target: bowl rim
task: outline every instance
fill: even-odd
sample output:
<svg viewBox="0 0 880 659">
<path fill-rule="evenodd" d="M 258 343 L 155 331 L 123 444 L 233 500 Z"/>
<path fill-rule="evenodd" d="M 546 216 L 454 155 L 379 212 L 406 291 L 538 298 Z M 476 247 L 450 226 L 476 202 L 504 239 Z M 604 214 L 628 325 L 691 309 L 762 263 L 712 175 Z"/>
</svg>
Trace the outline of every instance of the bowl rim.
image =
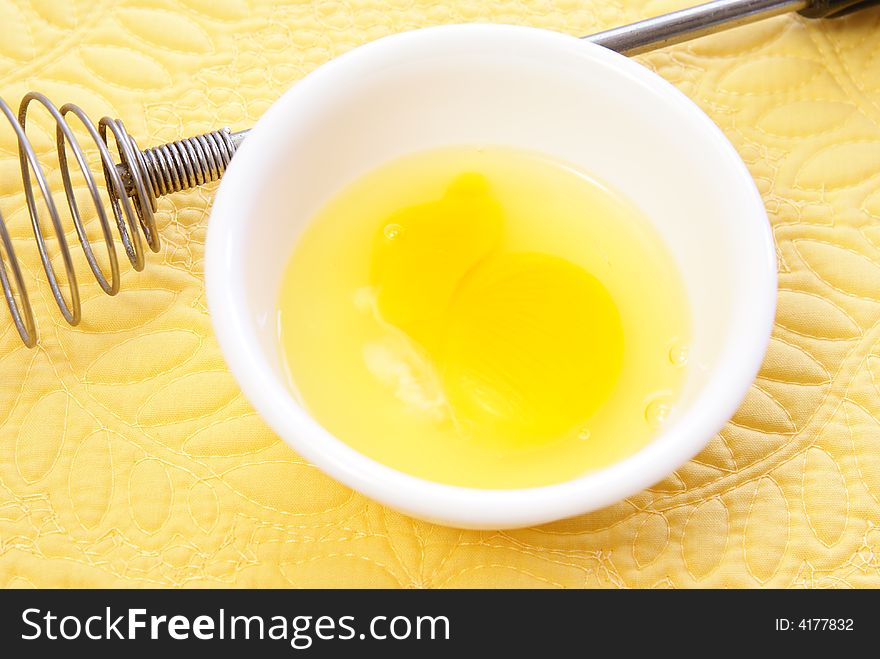
<svg viewBox="0 0 880 659">
<path fill-rule="evenodd" d="M 424 28 L 396 34 L 368 43 L 323 64 L 287 91 L 256 123 L 222 179 L 210 214 L 205 251 L 205 275 L 209 313 L 222 353 L 246 397 L 272 429 L 303 457 L 337 480 L 371 498 L 414 517 L 461 528 L 496 529 L 522 527 L 566 518 L 607 506 L 659 482 L 696 455 L 735 413 L 757 374 L 769 344 L 775 316 L 777 284 L 776 253 L 772 230 L 759 192 L 745 164 L 719 127 L 692 101 L 669 82 L 625 56 L 570 35 L 532 27 L 491 24 L 462 24 Z M 752 312 L 741 333 L 728 339 L 717 371 L 702 388 L 687 414 L 639 451 L 611 465 L 557 484 L 517 489 L 484 489 L 442 484 L 396 470 L 362 454 L 320 426 L 294 400 L 287 387 L 267 384 L 277 381 L 242 310 L 242 297 L 237 295 L 233 264 L 237 261 L 235 235 L 248 211 L 242 202 L 262 166 L 260 160 L 272 147 L 274 127 L 289 120 L 290 109 L 331 87 L 362 66 L 387 64 L 428 42 L 455 47 L 465 39 L 550 49 L 613 66 L 659 96 L 706 134 L 706 151 L 727 164 L 724 170 L 728 183 L 755 211 L 742 219 L 761 237 L 748 264 L 767 285 L 753 292 Z"/>
</svg>

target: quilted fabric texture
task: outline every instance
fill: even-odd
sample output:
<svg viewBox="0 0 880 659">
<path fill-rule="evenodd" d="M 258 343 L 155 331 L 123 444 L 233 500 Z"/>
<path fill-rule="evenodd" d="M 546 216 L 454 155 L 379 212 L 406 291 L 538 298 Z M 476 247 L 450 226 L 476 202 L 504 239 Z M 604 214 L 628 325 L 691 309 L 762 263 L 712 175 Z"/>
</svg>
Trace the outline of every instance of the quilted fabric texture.
<svg viewBox="0 0 880 659">
<path fill-rule="evenodd" d="M 603 511 L 543 527 L 509 532 L 468 532 L 416 522 L 349 491 L 304 462 L 270 432 L 249 407 L 223 363 L 207 317 L 202 276 L 205 229 L 214 186 L 162 199 L 158 219 L 164 245 L 140 274 L 123 265 L 122 294 L 108 299 L 79 262 L 85 321 L 72 329 L 58 316 L 39 263 L 25 208 L 11 131 L 0 124 L 0 204 L 26 272 L 42 335 L 36 351 L 21 346 L 4 307 L 0 309 L 0 586 L 76 586 L 695 587 L 699 586 L 880 587 L 880 37 L 880 11 L 874 10 L 832 23 L 785 17 L 641 57 L 640 61 L 681 88 L 721 126 L 745 159 L 764 196 L 774 228 L 781 276 L 777 325 L 765 364 L 743 407 L 703 453 L 663 483 Z M 495 2 L 388 0 L 261 2 L 254 0 L 109 1 L 103 0 L 0 0 L 0 94 L 14 107 L 27 89 L 41 90 L 57 103 L 76 102 L 94 117 L 119 116 L 143 147 L 220 127 L 248 128 L 280 93 L 321 63 L 360 44 L 393 32 L 442 23 L 486 21 L 533 25 L 581 35 L 692 3 L 687 1 L 501 0 Z M 51 147 L 55 137 L 38 120 L 29 130 L 57 191 L 62 189 Z"/>
</svg>

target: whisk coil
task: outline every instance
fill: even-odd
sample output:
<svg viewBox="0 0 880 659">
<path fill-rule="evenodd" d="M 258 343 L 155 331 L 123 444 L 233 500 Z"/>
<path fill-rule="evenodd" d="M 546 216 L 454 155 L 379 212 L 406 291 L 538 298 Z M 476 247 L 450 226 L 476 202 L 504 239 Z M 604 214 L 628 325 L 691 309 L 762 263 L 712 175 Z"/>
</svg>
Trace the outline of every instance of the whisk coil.
<svg viewBox="0 0 880 659">
<path fill-rule="evenodd" d="M 99 185 L 70 123 L 71 114 L 80 122 L 97 148 L 101 159 L 104 181 L 118 235 L 130 264 L 137 271 L 145 266 L 143 239 L 154 253 L 161 248 L 154 214 L 158 197 L 220 179 L 245 133 L 233 133 L 227 128 L 141 151 L 120 120 L 104 117 L 95 125 L 79 107 L 69 103 L 58 108 L 43 94 L 31 91 L 22 99 L 17 116 L 1 97 L 0 110 L 14 131 L 17 139 L 22 183 L 33 231 L 43 268 L 57 306 L 67 322 L 75 326 L 81 319 L 80 295 L 71 251 L 48 180 L 26 131 L 28 111 L 33 103 L 41 105 L 51 115 L 56 127 L 56 151 L 67 203 L 76 233 L 93 276 L 106 294 L 115 295 L 120 289 L 120 270 L 112 226 L 99 192 Z M 37 334 L 33 309 L 19 262 L 6 223 L 0 213 L 0 285 L 20 337 L 29 348 L 37 344 Z M 69 152 L 73 154 L 95 209 L 107 251 L 110 277 L 102 270 L 86 232 L 71 179 Z M 35 188 L 39 188 L 62 259 L 70 298 L 65 298 L 48 251 L 42 218 L 38 208 Z M 111 155 L 108 131 L 113 135 L 119 163 Z"/>
</svg>

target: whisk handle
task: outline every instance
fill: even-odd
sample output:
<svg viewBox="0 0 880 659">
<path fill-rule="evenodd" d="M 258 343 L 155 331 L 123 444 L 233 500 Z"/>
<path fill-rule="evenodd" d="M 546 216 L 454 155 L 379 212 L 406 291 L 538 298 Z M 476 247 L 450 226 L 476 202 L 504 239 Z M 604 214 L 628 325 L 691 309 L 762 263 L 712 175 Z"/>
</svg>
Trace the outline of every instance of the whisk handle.
<svg viewBox="0 0 880 659">
<path fill-rule="evenodd" d="M 880 0 L 714 0 L 696 6 L 609 30 L 590 36 L 584 39 L 626 55 L 636 55 L 773 17 L 796 11 L 807 18 L 833 18 L 879 4 Z"/>
<path fill-rule="evenodd" d="M 792 12 L 806 10 L 813 4 L 810 0 L 714 0 L 706 3 L 605 31 L 584 39 L 629 56 L 637 55 L 769 18 Z"/>
<path fill-rule="evenodd" d="M 834 18 L 842 16 L 864 9 L 874 6 L 880 5 L 880 0 L 813 0 L 807 7 L 799 12 L 802 15 L 809 18 Z"/>
</svg>

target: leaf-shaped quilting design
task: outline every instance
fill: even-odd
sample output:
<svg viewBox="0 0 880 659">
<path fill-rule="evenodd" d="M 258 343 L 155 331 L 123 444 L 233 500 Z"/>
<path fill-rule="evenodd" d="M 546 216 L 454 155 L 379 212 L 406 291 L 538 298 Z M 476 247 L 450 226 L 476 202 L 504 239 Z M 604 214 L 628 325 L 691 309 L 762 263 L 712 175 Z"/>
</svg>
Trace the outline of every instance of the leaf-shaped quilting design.
<svg viewBox="0 0 880 659">
<path fill-rule="evenodd" d="M 251 413 L 244 416 L 225 419 L 199 430 L 190 436 L 183 444 L 183 450 L 191 455 L 207 457 L 251 455 L 278 442 L 278 438 L 256 414 Z"/>
<path fill-rule="evenodd" d="M 880 219 L 880 187 L 870 193 L 865 199 L 862 204 L 862 209 L 874 218 L 876 219 Z M 873 244 L 880 246 L 880 241 L 875 240 Z M 871 227 L 876 228 L 876 225 L 870 225 Z"/>
<path fill-rule="evenodd" d="M 83 380 L 90 384 L 126 384 L 150 379 L 181 366 L 195 353 L 200 344 L 200 337 L 192 331 L 182 330 L 168 330 L 153 332 L 132 337 L 104 351 L 86 368 Z M 125 364 L 125 371 L 120 371 L 119 364 Z"/>
<path fill-rule="evenodd" d="M 736 467 L 735 459 L 732 452 L 722 436 L 718 434 L 709 443 L 693 460 L 694 462 L 712 467 L 722 471 L 729 472 L 733 471 Z"/>
<path fill-rule="evenodd" d="M 79 3 L 68 0 L 30 0 L 29 4 L 39 15 L 44 20 L 51 24 L 69 29 L 75 27 L 83 13 L 83 9 L 93 9 L 92 3 Z"/>
<path fill-rule="evenodd" d="M 147 426 L 160 425 L 207 416 L 225 406 L 241 393 L 231 375 L 226 371 L 200 371 L 187 374 L 173 380 L 155 392 L 141 407 L 137 416 L 138 423 Z M 168 410 L 174 410 L 173 416 L 169 416 Z"/>
<path fill-rule="evenodd" d="M 14 29 L 3 29 L 3 37 L 0 41 L 0 57 L 7 57 L 20 63 L 28 60 L 34 56 L 35 51 L 33 35 L 20 9 L 13 3 L 0 3 L 0 25 L 7 26 L 16 26 Z"/>
<path fill-rule="evenodd" d="M 204 481 L 196 481 L 188 491 L 187 502 L 190 515 L 197 526 L 205 533 L 210 533 L 216 524 L 219 512 L 219 501 L 213 486 L 209 483 Z"/>
<path fill-rule="evenodd" d="M 661 481 L 647 488 L 655 492 L 670 494 L 675 493 L 684 492 L 687 488 L 685 484 L 677 472 L 674 472 Z"/>
<path fill-rule="evenodd" d="M 657 514 L 649 514 L 639 526 L 634 537 L 632 547 L 633 557 L 638 567 L 643 567 L 653 563 L 667 546 L 669 538 L 669 526 L 663 515 Z"/>
<path fill-rule="evenodd" d="M 200 25 L 180 12 L 160 9 L 135 7 L 122 7 L 115 12 L 116 17 L 127 30 L 154 46 L 189 53 L 202 53 L 211 52 L 213 45 L 210 37 Z"/>
<path fill-rule="evenodd" d="M 866 140 L 834 144 L 816 152 L 801 165 L 795 177 L 796 184 L 804 188 L 815 190 L 823 190 L 831 188 L 844 188 L 857 185 L 870 178 L 880 175 L 880 140 Z"/>
<path fill-rule="evenodd" d="M 159 530 L 165 522 L 170 514 L 173 498 L 173 487 L 167 470 L 160 460 L 152 459 L 144 459 L 134 465 L 129 476 L 128 489 L 128 497 L 130 510 L 134 521 L 141 530 L 147 533 L 152 534 Z"/>
<path fill-rule="evenodd" d="M 92 529 L 100 523 L 109 507 L 114 485 L 114 475 L 111 457 L 110 437 L 108 431 L 102 430 L 91 434 L 78 446 L 69 468 L 68 481 L 68 490 L 73 510 L 80 523 L 88 529 Z"/>
<path fill-rule="evenodd" d="M 743 534 L 743 546 L 746 564 L 750 573 L 762 584 L 770 580 L 777 570 L 782 560 L 790 537 L 789 516 L 786 497 L 776 482 L 769 475 L 758 480 L 750 505 Z"/>
<path fill-rule="evenodd" d="M 742 426 L 767 432 L 786 434 L 796 432 L 796 425 L 789 412 L 763 389 L 755 383 L 749 390 L 744 401 L 732 419 L 732 423 Z"/>
<path fill-rule="evenodd" d="M 34 366 L 34 362 L 41 358 L 22 345 L 14 328 L 8 311 L 4 317 L 5 307 L 0 306 L 0 322 L 9 322 L 9 327 L 3 341 L 8 347 L 8 351 L 0 357 L 0 371 L 6 376 L 0 386 L 0 427 L 8 419 L 12 409 L 17 402 L 26 384 L 26 375 Z M 54 389 L 58 386 L 54 383 L 47 386 L 47 390 Z M 0 297 L 0 304 L 5 304 L 5 300 Z"/>
<path fill-rule="evenodd" d="M 822 241 L 801 239 L 794 241 L 795 248 L 810 270 L 833 288 L 844 293 L 865 299 L 880 300 L 880 265 L 864 255 L 837 245 Z"/>
<path fill-rule="evenodd" d="M 831 379 L 829 372 L 816 358 L 801 347 L 775 337 L 770 340 L 767 352 L 758 377 L 764 379 L 782 383 L 804 385 L 820 385 L 829 383 Z"/>
<path fill-rule="evenodd" d="M 802 291 L 782 289 L 778 292 L 776 321 L 778 325 L 803 336 L 821 339 L 839 340 L 853 338 L 861 334 L 858 325 L 841 309 L 828 300 L 820 296 Z"/>
<path fill-rule="evenodd" d="M 780 94 L 808 83 L 816 76 L 819 70 L 813 61 L 789 56 L 765 56 L 752 59 L 732 69 L 719 80 L 719 89 L 727 93 L 748 95 L 767 94 Z"/>
<path fill-rule="evenodd" d="M 66 424 L 53 427 L 50 431 L 34 432 L 38 428 L 44 428 L 46 418 L 66 418 L 70 403 L 69 395 L 62 390 L 56 390 L 38 399 L 21 423 L 15 447 L 15 462 L 18 472 L 25 481 L 31 483 L 36 482 L 46 475 L 55 463 L 63 442 Z"/>
<path fill-rule="evenodd" d="M 848 512 L 848 492 L 845 480 L 835 460 L 822 448 L 814 446 L 806 451 L 804 458 L 802 504 L 810 527 L 817 538 L 825 545 L 830 547 L 839 541 L 847 524 Z"/>
<path fill-rule="evenodd" d="M 29 483 L 35 483 L 48 475 L 57 462 L 65 440 L 80 441 L 96 430 L 95 422 L 71 396 L 66 390 L 55 390 L 39 398 L 21 422 L 15 446 L 15 465 L 22 478 Z M 47 425 L 47 419 L 59 419 L 61 423 Z"/>
<path fill-rule="evenodd" d="M 835 101 L 813 100 L 799 100 L 773 107 L 761 116 L 756 124 L 759 129 L 771 135 L 802 140 L 805 135 L 815 135 L 840 128 L 849 116 L 856 112 L 856 107 L 849 103 Z"/>
<path fill-rule="evenodd" d="M 337 483 L 309 464 L 287 461 L 270 461 L 243 464 L 224 473 L 223 480 L 238 493 L 254 503 L 274 511 L 303 515 L 322 512 L 341 506 L 351 497 L 351 491 Z"/>
<path fill-rule="evenodd" d="M 847 401 L 843 404 L 846 417 L 846 422 L 859 477 L 867 490 L 876 502 L 880 504 L 880 423 L 877 418 L 859 405 Z"/>
<path fill-rule="evenodd" d="M 790 442 L 790 435 L 768 433 L 758 429 L 748 428 L 728 422 L 722 431 L 728 446 L 739 469 L 743 468 L 765 458 L 786 445 Z"/>
<path fill-rule="evenodd" d="M 880 224 L 874 223 L 860 228 L 862 234 L 875 248 L 880 249 Z M 875 217 L 880 221 L 880 213 Z"/>
<path fill-rule="evenodd" d="M 687 570 L 694 579 L 702 579 L 718 566 L 727 545 L 729 530 L 729 517 L 727 509 L 719 498 L 711 498 L 698 505 L 687 519 L 682 538 L 682 553 Z"/>
<path fill-rule="evenodd" d="M 880 395 L 880 355 L 874 354 L 869 354 L 866 358 L 866 365 L 869 376 L 877 395 Z"/>
<path fill-rule="evenodd" d="M 163 289 L 137 288 L 125 287 L 118 296 L 113 297 L 100 293 L 82 301 L 82 324 L 69 330 L 74 333 L 91 335 L 130 330 L 144 325 L 166 311 L 174 302 L 174 292 Z M 77 337 L 77 341 L 89 340 Z"/>
<path fill-rule="evenodd" d="M 799 431 L 804 428 L 809 421 L 816 413 L 829 391 L 829 387 L 814 387 L 795 385 L 788 383 L 771 380 L 759 380 L 754 384 L 783 409 L 790 420 L 795 432 Z"/>
<path fill-rule="evenodd" d="M 143 90 L 167 87 L 171 82 L 171 76 L 167 69 L 154 58 L 142 52 L 128 48 L 106 45 L 84 45 L 78 51 L 86 67 L 106 82 L 115 85 L 125 86 L 137 90 Z"/>
<path fill-rule="evenodd" d="M 174 569 L 184 570 L 192 566 L 194 559 L 197 559 L 197 554 L 193 547 L 185 544 L 175 544 L 165 549 L 162 553 L 162 561 Z"/>
<path fill-rule="evenodd" d="M 248 16 L 249 12 L 248 3 L 244 0 L 181 0 L 182 4 L 199 12 L 211 18 L 219 20 L 229 20 L 240 19 Z"/>
</svg>

